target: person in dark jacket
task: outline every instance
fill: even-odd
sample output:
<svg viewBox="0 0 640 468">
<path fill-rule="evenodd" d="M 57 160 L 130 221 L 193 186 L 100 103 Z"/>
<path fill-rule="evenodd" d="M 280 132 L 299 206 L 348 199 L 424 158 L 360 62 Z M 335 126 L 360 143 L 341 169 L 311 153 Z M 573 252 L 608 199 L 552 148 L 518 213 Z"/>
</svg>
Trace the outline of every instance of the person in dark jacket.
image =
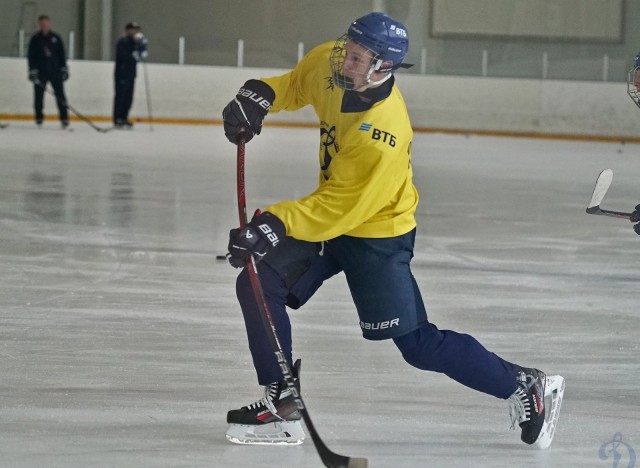
<svg viewBox="0 0 640 468">
<path fill-rule="evenodd" d="M 140 30 L 140 26 L 134 22 L 130 22 L 125 27 L 125 35 L 118 40 L 116 44 L 116 54 L 114 78 L 115 84 L 115 91 L 113 115 L 113 121 L 116 128 L 131 128 L 133 124 L 128 118 L 129 113 L 133 100 L 134 86 L 136 75 L 136 70 L 137 62 L 147 57 L 147 40 Z"/>
<path fill-rule="evenodd" d="M 68 126 L 68 112 L 63 83 L 69 78 L 69 72 L 67 66 L 64 45 L 61 37 L 50 29 L 50 18 L 46 15 L 41 15 L 38 19 L 39 31 L 32 36 L 29 45 L 28 54 L 29 80 L 34 83 L 34 97 L 35 119 L 37 124 L 41 125 L 44 119 L 43 108 L 43 98 L 47 83 L 51 82 L 56 98 L 60 121 L 64 129 Z"/>
</svg>

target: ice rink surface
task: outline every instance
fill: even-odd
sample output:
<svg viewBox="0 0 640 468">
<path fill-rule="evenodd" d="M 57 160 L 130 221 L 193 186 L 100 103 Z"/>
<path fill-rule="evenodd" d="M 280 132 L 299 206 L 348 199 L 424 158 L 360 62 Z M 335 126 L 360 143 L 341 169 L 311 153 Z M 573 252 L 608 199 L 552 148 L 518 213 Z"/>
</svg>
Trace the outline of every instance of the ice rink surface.
<svg viewBox="0 0 640 468">
<path fill-rule="evenodd" d="M 78 121 L 70 133 L 49 121 L 39 130 L 30 122 L 12 122 L 0 135 L 0 467 L 321 467 L 311 440 L 298 447 L 235 446 L 224 439 L 226 411 L 254 401 L 262 395 L 255 381 L 234 286 L 236 271 L 215 256 L 226 252 L 228 230 L 237 225 L 235 190 L 235 148 L 225 140 L 221 127 L 157 125 L 152 132 L 142 123 L 133 130 L 100 134 Z M 506 402 L 469 390 L 443 376 L 409 368 L 391 342 L 364 341 L 343 275 L 328 281 L 306 307 L 292 314 L 295 356 L 303 359 L 302 391 L 324 442 L 340 454 L 369 457 L 370 467 L 613 467 L 617 451 L 623 468 L 640 452 L 640 240 L 627 221 L 584 214 L 597 176 L 602 169 L 613 168 L 615 178 L 602 207 L 629 212 L 640 200 L 640 145 L 417 134 L 412 145 L 415 183 L 422 196 L 417 214 L 418 232 L 413 268 L 433 323 L 471 334 L 505 359 L 563 375 L 568 383 L 557 434 L 550 451 L 538 451 L 519 442 L 519 432 L 509 430 Z M 247 145 L 247 193 L 249 210 L 312 192 L 317 178 L 318 130 L 265 127 L 263 134 Z"/>
</svg>

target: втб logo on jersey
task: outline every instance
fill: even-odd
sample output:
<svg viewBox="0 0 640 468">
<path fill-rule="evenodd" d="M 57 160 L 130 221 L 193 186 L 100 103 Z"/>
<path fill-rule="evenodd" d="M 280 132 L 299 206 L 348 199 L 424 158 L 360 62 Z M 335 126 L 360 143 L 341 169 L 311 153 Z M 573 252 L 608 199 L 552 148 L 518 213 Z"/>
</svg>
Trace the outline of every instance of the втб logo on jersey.
<svg viewBox="0 0 640 468">
<path fill-rule="evenodd" d="M 372 124 L 362 123 L 358 130 L 367 132 L 373 128 L 372 135 L 372 139 L 377 140 L 381 140 L 384 142 L 389 144 L 389 146 L 394 147 L 396 146 L 396 137 L 388 132 L 375 128 L 374 128 Z"/>
</svg>

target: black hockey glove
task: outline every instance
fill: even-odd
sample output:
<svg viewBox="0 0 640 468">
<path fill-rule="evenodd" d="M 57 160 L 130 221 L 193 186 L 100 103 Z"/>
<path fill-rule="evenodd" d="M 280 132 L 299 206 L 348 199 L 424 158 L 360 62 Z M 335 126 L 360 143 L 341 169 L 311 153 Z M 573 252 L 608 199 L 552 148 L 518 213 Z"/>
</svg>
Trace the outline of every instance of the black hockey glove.
<svg viewBox="0 0 640 468">
<path fill-rule="evenodd" d="M 263 81 L 253 79 L 247 81 L 244 85 L 238 92 L 235 99 L 230 102 L 224 109 L 222 115 L 225 134 L 230 142 L 236 143 L 236 134 L 240 128 L 245 128 L 245 142 L 250 141 L 253 137 L 261 132 L 263 119 L 271 108 L 275 97 L 275 93 L 271 87 Z"/>
<path fill-rule="evenodd" d="M 63 81 L 67 81 L 69 78 L 69 72 L 67 67 L 63 67 L 61 68 L 60 69 L 60 76 L 62 80 Z"/>
<path fill-rule="evenodd" d="M 232 229 L 230 232 L 230 238 L 228 247 L 229 253 L 229 263 L 236 268 L 241 268 L 245 266 L 247 257 L 253 254 L 256 263 L 262 260 L 266 254 L 284 238 L 286 234 L 286 229 L 281 220 L 274 215 L 268 212 L 260 213 L 258 210 L 252 220 L 243 228 Z"/>
<path fill-rule="evenodd" d="M 639 236 L 640 234 L 640 204 L 635 207 L 635 211 L 631 214 L 630 221 L 637 224 L 634 225 L 634 230 Z"/>
<path fill-rule="evenodd" d="M 39 70 L 37 69 L 31 69 L 30 68 L 28 77 L 29 81 L 35 82 L 39 80 Z"/>
</svg>

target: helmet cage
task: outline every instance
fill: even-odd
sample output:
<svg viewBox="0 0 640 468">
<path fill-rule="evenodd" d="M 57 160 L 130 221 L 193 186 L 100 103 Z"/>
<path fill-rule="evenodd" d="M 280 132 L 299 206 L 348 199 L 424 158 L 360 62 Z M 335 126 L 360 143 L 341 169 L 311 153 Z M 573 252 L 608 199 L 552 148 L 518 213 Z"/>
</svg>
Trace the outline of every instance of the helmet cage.
<svg viewBox="0 0 640 468">
<path fill-rule="evenodd" d="M 337 39 L 330 55 L 330 64 L 333 82 L 339 87 L 347 90 L 351 90 L 360 92 L 372 87 L 377 86 L 388 80 L 392 75 L 394 70 L 398 68 L 393 66 L 391 62 L 386 60 L 370 48 L 356 41 L 347 34 L 344 34 Z M 362 79 L 357 81 L 344 75 L 344 63 L 347 55 L 346 44 L 351 41 L 365 48 L 370 58 L 370 63 L 368 69 L 364 72 L 359 73 L 357 77 Z M 373 82 L 371 78 L 375 72 L 385 73 L 382 79 Z M 385 68 L 382 64 L 386 64 Z"/>
<path fill-rule="evenodd" d="M 637 106 L 640 107 L 640 66 L 636 65 L 628 71 L 627 86 L 627 93 Z"/>
</svg>

